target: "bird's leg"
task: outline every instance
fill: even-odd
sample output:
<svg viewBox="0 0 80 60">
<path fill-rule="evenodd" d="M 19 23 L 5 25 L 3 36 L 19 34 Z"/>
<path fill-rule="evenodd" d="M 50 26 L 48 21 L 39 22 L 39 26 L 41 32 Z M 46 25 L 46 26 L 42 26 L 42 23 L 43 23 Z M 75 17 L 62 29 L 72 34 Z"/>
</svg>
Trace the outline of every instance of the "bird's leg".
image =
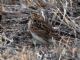
<svg viewBox="0 0 80 60">
<path fill-rule="evenodd" d="M 34 45 L 34 49 L 36 50 L 36 40 L 33 38 L 32 40 Z"/>
<path fill-rule="evenodd" d="M 55 49 L 56 45 L 56 41 L 52 36 L 52 43 L 54 44 L 52 44 L 54 47 Z"/>
</svg>

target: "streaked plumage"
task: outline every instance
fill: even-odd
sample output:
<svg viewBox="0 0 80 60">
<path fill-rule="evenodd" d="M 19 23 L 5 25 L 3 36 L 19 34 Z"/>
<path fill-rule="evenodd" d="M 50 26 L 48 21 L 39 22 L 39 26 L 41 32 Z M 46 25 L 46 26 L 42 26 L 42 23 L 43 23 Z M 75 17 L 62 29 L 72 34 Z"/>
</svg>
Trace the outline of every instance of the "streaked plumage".
<svg viewBox="0 0 80 60">
<path fill-rule="evenodd" d="M 42 43 L 47 43 L 52 41 L 50 41 L 52 36 L 54 38 L 57 40 L 59 40 L 61 37 L 57 34 L 59 33 L 56 33 L 50 24 L 49 24 L 45 21 L 44 20 L 44 19 L 41 15 L 36 13 L 32 13 L 31 18 L 31 20 L 29 22 L 28 27 L 33 37 L 33 38 Z"/>
</svg>

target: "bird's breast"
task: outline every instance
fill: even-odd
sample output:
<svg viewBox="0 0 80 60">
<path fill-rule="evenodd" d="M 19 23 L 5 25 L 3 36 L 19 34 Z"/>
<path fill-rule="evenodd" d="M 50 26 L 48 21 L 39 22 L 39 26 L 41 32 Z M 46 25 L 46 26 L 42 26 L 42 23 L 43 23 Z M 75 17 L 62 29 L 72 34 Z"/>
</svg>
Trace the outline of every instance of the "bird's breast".
<svg viewBox="0 0 80 60">
<path fill-rule="evenodd" d="M 32 35 L 34 39 L 35 39 L 40 42 L 45 43 L 47 41 L 43 40 L 43 38 L 42 38 L 35 33 L 31 32 Z"/>
</svg>

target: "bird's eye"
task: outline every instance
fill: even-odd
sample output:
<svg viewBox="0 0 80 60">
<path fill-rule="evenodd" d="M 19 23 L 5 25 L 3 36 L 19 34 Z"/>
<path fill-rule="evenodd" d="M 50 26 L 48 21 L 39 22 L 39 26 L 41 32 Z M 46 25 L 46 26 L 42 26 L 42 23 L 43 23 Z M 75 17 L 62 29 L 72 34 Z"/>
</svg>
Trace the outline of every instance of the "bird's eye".
<svg viewBox="0 0 80 60">
<path fill-rule="evenodd" d="M 36 20 L 33 21 L 36 22 Z"/>
</svg>

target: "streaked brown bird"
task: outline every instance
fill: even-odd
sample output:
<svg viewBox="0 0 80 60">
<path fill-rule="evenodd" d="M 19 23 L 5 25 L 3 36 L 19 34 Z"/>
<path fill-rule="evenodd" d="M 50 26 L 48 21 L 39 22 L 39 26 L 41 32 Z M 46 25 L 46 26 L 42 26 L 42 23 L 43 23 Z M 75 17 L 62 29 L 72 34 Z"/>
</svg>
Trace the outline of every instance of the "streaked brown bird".
<svg viewBox="0 0 80 60">
<path fill-rule="evenodd" d="M 53 30 L 52 25 L 49 24 L 45 21 L 44 20 L 43 16 L 37 13 L 32 13 L 31 18 L 31 20 L 29 20 L 28 27 L 29 30 L 35 40 L 39 42 L 36 42 L 36 44 L 40 43 L 44 43 L 42 44 L 52 42 L 51 40 L 52 36 L 55 40 L 60 40 L 62 38 L 57 34 L 59 33 L 56 33 L 54 29 Z"/>
</svg>

